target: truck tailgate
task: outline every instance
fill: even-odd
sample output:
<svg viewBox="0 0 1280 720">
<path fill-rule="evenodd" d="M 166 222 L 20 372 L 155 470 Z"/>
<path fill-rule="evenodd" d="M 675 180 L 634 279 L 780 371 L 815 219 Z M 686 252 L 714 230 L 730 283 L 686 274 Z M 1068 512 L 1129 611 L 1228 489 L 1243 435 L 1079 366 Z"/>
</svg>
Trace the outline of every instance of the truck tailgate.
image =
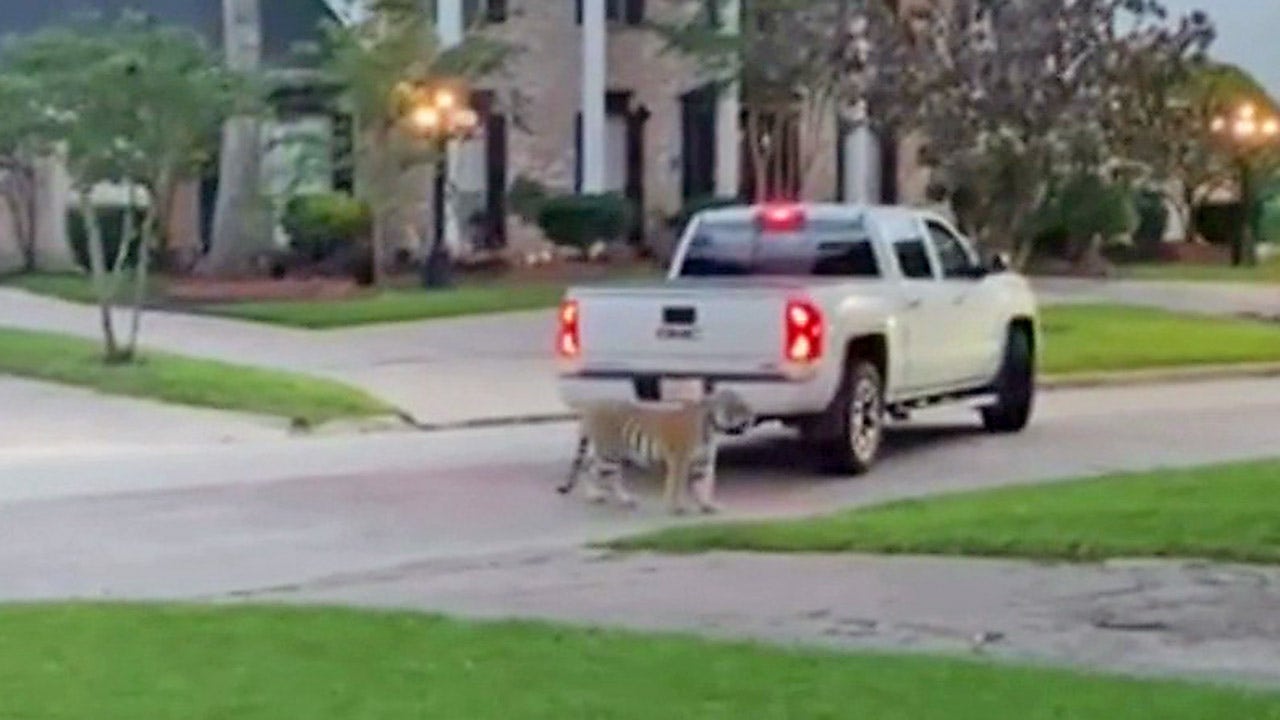
<svg viewBox="0 0 1280 720">
<path fill-rule="evenodd" d="M 788 290 L 780 288 L 709 286 L 682 288 L 678 283 L 656 287 L 585 289 L 570 293 L 579 303 L 583 371 L 726 373 L 756 374 L 778 372 L 783 358 L 784 314 Z"/>
</svg>

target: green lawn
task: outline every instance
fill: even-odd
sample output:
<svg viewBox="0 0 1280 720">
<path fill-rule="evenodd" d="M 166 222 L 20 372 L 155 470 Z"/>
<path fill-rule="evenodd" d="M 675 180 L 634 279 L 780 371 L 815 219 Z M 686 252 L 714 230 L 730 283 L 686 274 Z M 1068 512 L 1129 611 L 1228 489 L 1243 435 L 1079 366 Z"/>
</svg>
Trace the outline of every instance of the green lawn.
<svg viewBox="0 0 1280 720">
<path fill-rule="evenodd" d="M 285 372 L 158 353 L 146 353 L 138 363 L 113 367 L 104 364 L 99 343 L 59 334 L 0 328 L 0 373 L 79 386 L 111 394 L 160 400 L 179 404 L 281 416 L 311 425 L 341 418 L 368 417 L 395 412 L 389 406 L 357 390 L 336 382 Z"/>
<path fill-rule="evenodd" d="M 1236 268 L 1226 265 L 1210 265 L 1183 263 L 1144 264 L 1127 267 L 1125 271 L 1129 276 L 1140 279 L 1165 280 L 1181 280 L 1223 282 L 1280 283 L 1280 257 L 1275 257 L 1251 268 Z"/>
<path fill-rule="evenodd" d="M 23 273 L 0 278 L 0 286 L 8 286 L 24 289 L 37 294 L 44 295 L 82 304 L 96 304 L 98 300 L 90 278 L 82 274 L 62 273 Z M 156 297 L 163 289 L 163 278 L 152 277 L 150 283 L 151 287 L 149 297 Z M 118 300 L 125 300 L 125 293 L 130 292 L 132 285 L 126 281 L 118 294 Z"/>
<path fill-rule="evenodd" d="M 1280 460 L 1109 477 L 1040 486 L 1009 488 L 902 502 L 805 520 L 685 526 L 611 544 L 616 549 L 688 553 L 722 550 L 773 552 L 865 552 L 1012 557 L 1090 561 L 1119 557 L 1183 557 L 1280 564 Z"/>
<path fill-rule="evenodd" d="M 260 720 L 555 720 L 604 717 L 614 720 L 864 718 L 879 720 L 1098 720 L 1202 720 L 1206 718 L 1279 719 L 1280 695 L 1233 688 L 1126 679 L 938 658 L 843 654 L 702 641 L 689 638 L 573 630 L 533 624 L 470 624 L 405 613 L 380 614 L 331 609 L 219 608 L 75 605 L 0 609 L 0 716 L 24 720 L 157 720 L 162 718 Z"/>
<path fill-rule="evenodd" d="M 1084 305 L 1080 306 L 1050 306 L 1042 308 L 1041 322 L 1043 334 L 1042 372 L 1052 375 L 1061 375 L 1164 367 L 1280 361 L 1280 325 L 1247 320 L 1194 316 L 1150 309 L 1111 305 Z"/>
<path fill-rule="evenodd" d="M 549 308 L 555 307 L 562 300 L 568 282 L 471 280 L 452 288 L 434 291 L 419 289 L 388 289 L 350 299 L 216 303 L 194 308 L 186 304 L 179 309 L 303 329 L 330 329 L 375 324 L 438 319 Z M 19 287 L 39 294 L 85 304 L 98 302 L 90 280 L 83 275 L 34 273 L 0 277 L 0 286 Z M 644 267 L 629 267 L 622 269 L 594 268 L 599 278 L 583 279 L 583 283 L 653 277 L 657 272 Z M 165 303 L 164 278 L 158 278 L 153 281 L 149 297 L 161 304 Z"/>
<path fill-rule="evenodd" d="M 435 292 L 419 290 L 387 290 L 375 295 L 347 300 L 321 301 L 243 302 L 206 306 L 205 311 L 218 315 L 287 326 L 314 329 L 338 328 L 380 323 L 437 319 L 492 313 L 548 308 L 557 305 L 563 296 L 565 288 L 562 284 L 525 284 L 464 286 Z"/>
</svg>

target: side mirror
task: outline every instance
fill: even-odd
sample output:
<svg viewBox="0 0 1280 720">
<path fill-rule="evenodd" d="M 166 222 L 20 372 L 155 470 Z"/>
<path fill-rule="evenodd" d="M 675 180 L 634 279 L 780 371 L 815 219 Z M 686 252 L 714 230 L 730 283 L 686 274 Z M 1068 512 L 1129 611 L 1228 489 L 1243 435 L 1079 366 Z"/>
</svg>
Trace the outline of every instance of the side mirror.
<svg viewBox="0 0 1280 720">
<path fill-rule="evenodd" d="M 1011 269 L 1012 263 L 1008 253 L 999 252 L 992 255 L 988 263 L 988 268 L 991 273 L 1002 273 L 1007 272 Z"/>
</svg>

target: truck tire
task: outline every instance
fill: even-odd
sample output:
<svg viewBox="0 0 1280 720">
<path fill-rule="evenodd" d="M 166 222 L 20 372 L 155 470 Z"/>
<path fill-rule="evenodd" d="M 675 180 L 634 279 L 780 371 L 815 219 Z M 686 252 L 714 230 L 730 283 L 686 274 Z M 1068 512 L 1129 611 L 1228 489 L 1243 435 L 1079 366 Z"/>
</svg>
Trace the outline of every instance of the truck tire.
<svg viewBox="0 0 1280 720">
<path fill-rule="evenodd" d="M 990 433 L 1015 433 L 1024 430 L 1028 424 L 1033 410 L 1035 391 L 1035 364 L 1031 338 L 1025 330 L 1013 327 L 1009 332 L 1001 368 L 995 383 L 997 401 L 995 405 L 982 408 L 981 413 L 983 425 Z"/>
<path fill-rule="evenodd" d="M 872 362 L 855 358 L 850 361 L 845 376 L 829 410 L 828 427 L 835 431 L 833 435 L 819 440 L 819 458 L 823 469 L 830 473 L 856 476 L 864 474 L 871 469 L 877 458 L 883 441 L 885 421 L 884 384 L 882 372 Z"/>
</svg>

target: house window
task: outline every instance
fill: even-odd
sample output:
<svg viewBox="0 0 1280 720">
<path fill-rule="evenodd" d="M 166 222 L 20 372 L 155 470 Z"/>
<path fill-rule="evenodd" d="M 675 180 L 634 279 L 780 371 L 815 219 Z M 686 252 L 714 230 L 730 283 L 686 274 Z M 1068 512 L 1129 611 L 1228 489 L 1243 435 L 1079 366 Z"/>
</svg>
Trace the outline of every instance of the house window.
<svg viewBox="0 0 1280 720">
<path fill-rule="evenodd" d="M 645 16 L 645 0 L 604 0 L 606 8 L 606 17 L 608 21 L 617 22 L 624 22 L 629 25 L 638 25 L 644 22 Z M 580 25 L 583 19 L 583 0 L 575 0 L 575 22 Z"/>
<path fill-rule="evenodd" d="M 479 22 L 490 23 L 501 23 L 507 20 L 507 0 L 463 0 L 464 25 L 471 28 Z"/>
<path fill-rule="evenodd" d="M 722 20 L 721 13 L 721 2 L 724 0 L 704 0 L 703 5 L 703 9 L 704 17 L 708 26 L 713 28 L 717 28 L 721 27 Z"/>
</svg>

